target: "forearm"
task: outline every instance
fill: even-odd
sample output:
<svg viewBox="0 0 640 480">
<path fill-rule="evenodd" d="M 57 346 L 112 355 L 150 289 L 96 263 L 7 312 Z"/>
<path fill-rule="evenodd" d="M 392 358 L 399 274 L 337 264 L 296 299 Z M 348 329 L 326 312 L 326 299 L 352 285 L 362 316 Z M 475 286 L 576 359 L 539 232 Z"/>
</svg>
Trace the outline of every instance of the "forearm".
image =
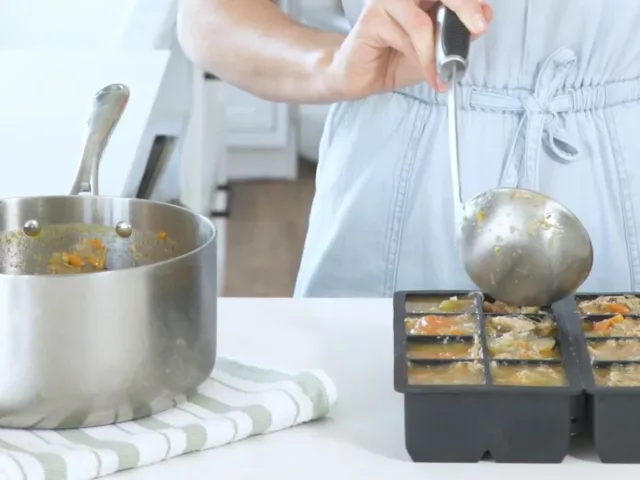
<svg viewBox="0 0 640 480">
<path fill-rule="evenodd" d="M 178 33 L 181 44 L 187 56 L 204 70 L 214 74 L 223 80 L 255 95 L 273 101 L 304 103 L 329 103 L 337 100 L 327 73 L 335 52 L 343 41 L 344 36 L 305 27 L 291 19 L 269 0 L 180 0 L 178 20 Z"/>
</svg>

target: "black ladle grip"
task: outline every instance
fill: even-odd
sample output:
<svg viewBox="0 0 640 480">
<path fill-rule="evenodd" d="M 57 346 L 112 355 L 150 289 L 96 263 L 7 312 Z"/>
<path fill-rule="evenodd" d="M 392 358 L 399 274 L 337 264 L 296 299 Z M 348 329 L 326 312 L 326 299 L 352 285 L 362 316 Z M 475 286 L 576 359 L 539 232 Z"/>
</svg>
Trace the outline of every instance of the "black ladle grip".
<svg viewBox="0 0 640 480">
<path fill-rule="evenodd" d="M 437 50 L 437 63 L 438 69 L 441 79 L 447 82 L 452 80 L 453 71 L 455 70 L 456 74 L 461 75 L 466 71 L 470 47 L 471 37 L 470 32 L 455 13 L 447 7 L 441 6 L 437 15 L 439 30 Z"/>
</svg>

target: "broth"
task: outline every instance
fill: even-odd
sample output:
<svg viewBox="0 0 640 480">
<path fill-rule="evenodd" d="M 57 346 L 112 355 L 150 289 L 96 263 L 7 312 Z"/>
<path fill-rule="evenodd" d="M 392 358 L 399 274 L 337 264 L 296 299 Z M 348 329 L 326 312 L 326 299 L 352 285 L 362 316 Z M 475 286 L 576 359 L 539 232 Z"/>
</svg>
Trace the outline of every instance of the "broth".
<svg viewBox="0 0 640 480">
<path fill-rule="evenodd" d="M 481 345 L 477 342 L 445 342 L 439 343 L 409 343 L 407 346 L 407 356 L 412 359 L 477 359 L 481 357 Z"/>
<path fill-rule="evenodd" d="M 407 313 L 473 313 L 475 309 L 474 299 L 470 297 L 465 297 L 461 298 L 454 296 L 448 298 L 442 297 L 408 296 L 406 302 L 405 306 Z"/>
<path fill-rule="evenodd" d="M 564 370 L 561 365 L 501 365 L 494 362 L 490 367 L 494 385 L 511 386 L 557 387 L 566 385 L 566 378 Z"/>
<path fill-rule="evenodd" d="M 640 365 L 636 364 L 632 364 L 630 365 L 615 365 L 605 368 L 594 368 L 594 379 L 597 386 L 608 387 L 635 387 L 640 386 Z"/>
<path fill-rule="evenodd" d="M 408 369 L 408 384 L 413 385 L 477 385 L 485 383 L 482 363 L 478 362 L 459 362 L 442 365 L 434 365 L 424 366 L 410 365 Z"/>
<path fill-rule="evenodd" d="M 557 360 L 561 359 L 561 352 L 556 346 L 556 340 L 552 337 L 537 337 L 528 333 L 522 334 L 512 332 L 507 334 L 487 338 L 487 344 L 490 356 L 495 359 L 550 360 Z"/>
<path fill-rule="evenodd" d="M 640 319 L 625 317 L 619 314 L 608 318 L 596 321 L 587 320 L 583 321 L 583 328 L 587 337 L 640 337 Z"/>
<path fill-rule="evenodd" d="M 485 330 L 488 335 L 495 335 L 513 332 L 520 333 L 532 333 L 539 336 L 550 336 L 554 334 L 556 330 L 556 324 L 550 317 L 544 316 L 541 320 L 535 319 L 522 315 L 517 315 L 513 316 L 503 316 L 487 317 Z"/>
<path fill-rule="evenodd" d="M 594 299 L 580 301 L 578 307 L 580 312 L 587 315 L 614 314 L 620 314 L 624 315 L 631 314 L 640 314 L 640 298 L 633 296 L 600 296 Z"/>
<path fill-rule="evenodd" d="M 590 341 L 587 346 L 592 359 L 602 361 L 640 360 L 640 341 L 636 340 L 610 340 L 603 342 Z"/>
<path fill-rule="evenodd" d="M 405 330 L 408 335 L 424 335 L 428 336 L 449 335 L 474 335 L 477 331 L 477 321 L 475 316 L 470 315 L 448 316 L 429 315 L 422 317 L 405 318 Z"/>
</svg>

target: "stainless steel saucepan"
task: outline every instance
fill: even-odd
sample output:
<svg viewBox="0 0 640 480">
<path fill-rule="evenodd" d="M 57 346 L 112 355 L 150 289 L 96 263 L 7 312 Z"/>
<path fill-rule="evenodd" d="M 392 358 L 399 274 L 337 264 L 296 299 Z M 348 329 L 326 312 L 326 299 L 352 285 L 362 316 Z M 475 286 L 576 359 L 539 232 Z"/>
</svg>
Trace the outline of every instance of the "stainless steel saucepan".
<svg viewBox="0 0 640 480">
<path fill-rule="evenodd" d="M 180 207 L 147 200 L 98 196 L 98 172 L 101 155 L 128 102 L 129 90 L 118 84 L 105 87 L 95 97 L 82 161 L 69 196 L 29 197 L 0 200 L 0 399 L 0 426 L 22 428 L 70 428 L 106 424 L 140 418 L 169 408 L 203 382 L 213 369 L 216 347 L 216 231 L 209 219 Z"/>
</svg>

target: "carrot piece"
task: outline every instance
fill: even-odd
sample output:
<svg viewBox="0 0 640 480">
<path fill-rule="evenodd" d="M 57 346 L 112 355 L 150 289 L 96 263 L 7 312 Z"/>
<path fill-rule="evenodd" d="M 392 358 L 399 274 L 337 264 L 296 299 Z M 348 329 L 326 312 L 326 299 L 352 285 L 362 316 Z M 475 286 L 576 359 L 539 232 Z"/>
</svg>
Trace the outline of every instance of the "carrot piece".
<svg viewBox="0 0 640 480">
<path fill-rule="evenodd" d="M 158 233 L 158 238 L 162 240 L 163 240 L 167 238 L 167 233 L 163 231 Z"/>
<path fill-rule="evenodd" d="M 85 264 L 84 263 L 80 257 L 81 256 L 79 256 L 75 254 L 70 254 L 72 255 L 69 255 L 67 260 L 69 265 L 76 267 L 81 267 Z"/>
<path fill-rule="evenodd" d="M 611 319 L 607 319 L 597 322 L 596 321 L 593 325 L 593 329 L 592 329 L 594 332 L 603 333 L 609 330 L 612 325 Z"/>
<path fill-rule="evenodd" d="M 616 315 L 608 319 L 612 324 L 618 324 L 623 322 L 624 320 L 624 319 L 623 315 L 619 314 L 616 314 Z"/>
<path fill-rule="evenodd" d="M 91 247 L 98 250 L 104 250 L 105 247 L 103 243 L 100 239 L 96 238 L 89 238 L 91 239 L 87 239 L 86 243 Z"/>
<path fill-rule="evenodd" d="M 628 314 L 630 313 L 630 309 L 626 306 L 621 304 L 612 303 L 608 303 L 603 305 L 606 310 L 612 313 L 623 314 Z"/>
<path fill-rule="evenodd" d="M 424 323 L 425 327 L 421 330 L 428 335 L 438 335 L 442 334 L 457 335 L 461 335 L 465 333 L 460 327 L 458 321 L 454 318 L 432 315 L 424 317 Z"/>
<path fill-rule="evenodd" d="M 449 329 L 448 334 L 453 335 L 464 335 L 465 333 L 466 332 L 462 330 L 464 329 L 456 328 L 453 327 Z"/>
</svg>

